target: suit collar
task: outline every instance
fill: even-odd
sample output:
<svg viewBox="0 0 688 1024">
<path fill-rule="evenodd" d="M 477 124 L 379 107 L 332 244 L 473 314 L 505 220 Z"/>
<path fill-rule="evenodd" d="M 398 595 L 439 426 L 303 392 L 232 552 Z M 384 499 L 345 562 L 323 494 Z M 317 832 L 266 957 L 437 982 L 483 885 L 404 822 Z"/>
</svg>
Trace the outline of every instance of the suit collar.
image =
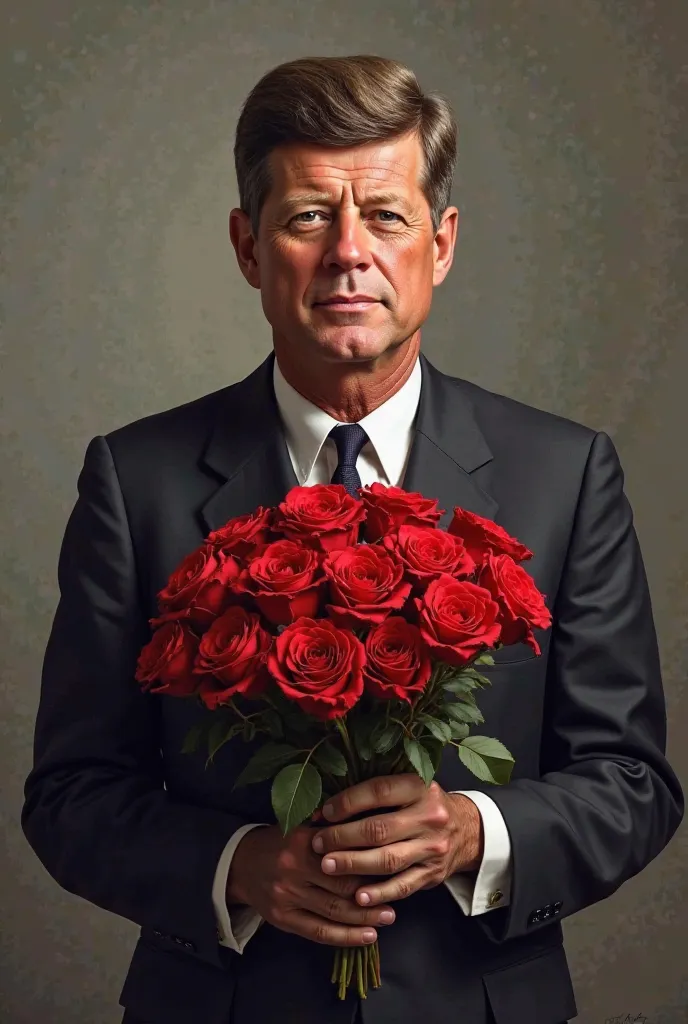
<svg viewBox="0 0 688 1024">
<path fill-rule="evenodd" d="M 245 379 L 221 392 L 220 407 L 200 462 L 220 479 L 220 485 L 199 512 L 206 534 L 224 524 L 229 518 L 252 511 L 258 505 L 277 505 L 289 489 L 298 484 L 289 455 L 273 387 L 273 352 Z M 473 474 L 494 458 L 478 424 L 470 398 L 458 381 L 440 372 L 421 354 L 422 384 L 414 437 L 403 483 L 404 488 L 437 498 L 444 513 L 440 525 L 447 526 L 457 505 L 494 520 L 498 505 L 494 498 L 481 488 Z"/>
</svg>

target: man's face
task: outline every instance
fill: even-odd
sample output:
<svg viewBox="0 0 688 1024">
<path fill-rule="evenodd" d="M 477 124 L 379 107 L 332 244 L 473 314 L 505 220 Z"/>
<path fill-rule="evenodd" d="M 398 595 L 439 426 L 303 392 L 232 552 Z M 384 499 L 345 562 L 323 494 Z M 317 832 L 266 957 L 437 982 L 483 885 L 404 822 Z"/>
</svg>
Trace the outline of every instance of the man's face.
<svg viewBox="0 0 688 1024">
<path fill-rule="evenodd" d="M 459 213 L 454 206 L 445 211 L 437 234 L 433 236 L 430 209 L 418 183 L 422 167 L 422 148 L 414 135 L 394 141 L 344 149 L 301 144 L 281 147 L 271 154 L 273 186 L 262 208 L 258 240 L 254 241 L 247 216 L 237 209 L 230 214 L 230 234 L 242 272 L 251 285 L 260 289 L 264 313 L 272 327 L 275 350 L 297 360 L 371 362 L 413 337 L 429 314 L 433 287 L 442 282 L 452 263 Z M 350 296 L 363 294 L 375 300 L 360 307 L 323 304 L 336 295 Z"/>
</svg>

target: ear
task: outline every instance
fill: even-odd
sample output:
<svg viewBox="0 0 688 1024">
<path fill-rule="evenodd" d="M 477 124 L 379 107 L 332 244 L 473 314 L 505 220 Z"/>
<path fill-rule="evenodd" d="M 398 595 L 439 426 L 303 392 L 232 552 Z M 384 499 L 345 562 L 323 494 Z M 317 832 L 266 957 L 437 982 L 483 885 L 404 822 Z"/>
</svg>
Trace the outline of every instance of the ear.
<svg viewBox="0 0 688 1024">
<path fill-rule="evenodd" d="M 260 289 L 260 271 L 258 261 L 256 257 L 257 241 L 253 236 L 249 216 L 239 208 L 233 208 L 229 216 L 229 235 L 236 254 L 238 265 L 245 279 L 255 288 Z"/>
</svg>

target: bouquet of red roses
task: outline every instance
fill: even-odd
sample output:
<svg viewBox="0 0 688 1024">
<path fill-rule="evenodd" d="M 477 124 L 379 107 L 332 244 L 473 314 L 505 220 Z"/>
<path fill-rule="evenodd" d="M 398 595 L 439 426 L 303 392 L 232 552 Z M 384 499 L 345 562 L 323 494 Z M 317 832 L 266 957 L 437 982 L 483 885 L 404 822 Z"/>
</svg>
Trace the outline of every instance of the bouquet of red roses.
<svg viewBox="0 0 688 1024">
<path fill-rule="evenodd" d="M 483 782 L 508 783 L 514 760 L 499 740 L 470 733 L 471 726 L 484 722 L 473 692 L 491 683 L 476 667 L 494 662 L 488 651 L 523 641 L 541 653 L 532 629 L 552 624 L 544 598 L 520 563 L 533 553 L 494 522 L 457 507 L 447 531 L 437 528 L 442 514 L 435 499 L 374 483 L 354 499 L 340 484 L 293 488 L 279 506 L 236 517 L 208 535 L 204 543 L 182 561 L 158 596 L 160 616 L 151 620 L 154 634 L 139 656 L 135 680 L 152 692 L 196 699 L 213 712 L 207 734 L 208 764 L 225 741 L 266 737 L 233 785 L 272 781 L 272 807 L 284 834 L 313 816 L 329 796 L 367 778 L 413 770 L 429 785 L 437 771 L 444 747 L 452 744 L 466 767 Z M 365 948 L 336 950 L 333 978 L 341 999 L 354 979 L 360 996 L 381 983 L 378 943 Z M 185 740 L 184 751 L 197 750 L 205 725 L 196 725 Z"/>
</svg>

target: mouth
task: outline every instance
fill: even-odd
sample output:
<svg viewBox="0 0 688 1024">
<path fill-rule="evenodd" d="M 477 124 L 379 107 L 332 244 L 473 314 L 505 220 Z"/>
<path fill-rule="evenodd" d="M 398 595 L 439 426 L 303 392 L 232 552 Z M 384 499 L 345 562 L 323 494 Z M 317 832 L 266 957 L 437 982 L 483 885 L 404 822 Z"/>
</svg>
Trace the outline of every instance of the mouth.
<svg viewBox="0 0 688 1024">
<path fill-rule="evenodd" d="M 357 300 L 353 301 L 341 300 L 335 300 L 335 301 L 316 303 L 314 305 L 321 308 L 333 311 L 341 311 L 345 312 L 364 311 L 379 304 L 379 300 Z"/>
</svg>

